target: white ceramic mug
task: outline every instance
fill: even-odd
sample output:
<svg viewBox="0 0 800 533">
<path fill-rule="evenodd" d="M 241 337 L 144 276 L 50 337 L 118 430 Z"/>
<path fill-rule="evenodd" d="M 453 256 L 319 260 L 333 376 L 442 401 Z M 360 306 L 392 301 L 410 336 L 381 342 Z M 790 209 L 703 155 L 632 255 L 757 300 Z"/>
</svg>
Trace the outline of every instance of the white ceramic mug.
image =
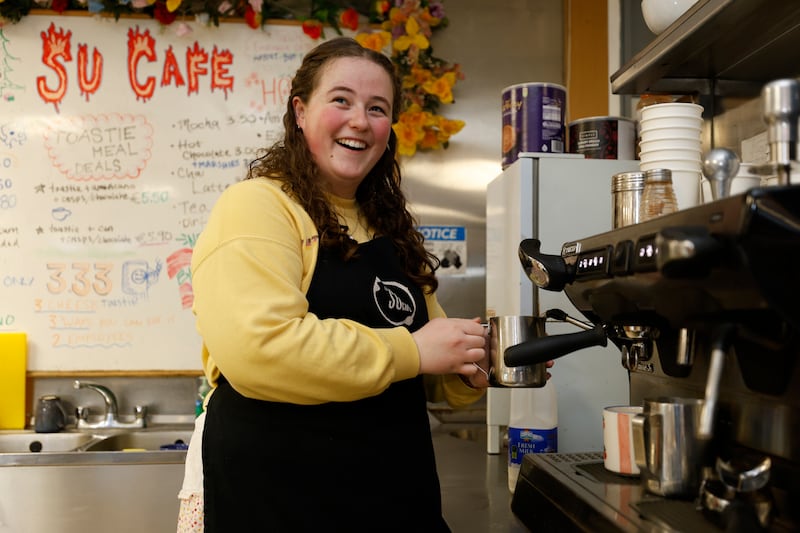
<svg viewBox="0 0 800 533">
<path fill-rule="evenodd" d="M 608 470 L 619 474 L 633 476 L 638 475 L 640 471 L 635 461 L 633 443 L 632 420 L 636 415 L 642 413 L 643 408 L 639 406 L 622 405 L 603 408 L 603 420 L 604 466 Z"/>
</svg>

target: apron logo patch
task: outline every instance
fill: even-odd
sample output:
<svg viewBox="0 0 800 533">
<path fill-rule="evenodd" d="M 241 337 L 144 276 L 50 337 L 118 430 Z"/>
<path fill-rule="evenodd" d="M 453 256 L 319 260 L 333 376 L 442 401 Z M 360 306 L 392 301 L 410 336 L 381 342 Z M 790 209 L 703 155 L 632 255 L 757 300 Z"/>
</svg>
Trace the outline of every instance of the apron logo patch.
<svg viewBox="0 0 800 533">
<path fill-rule="evenodd" d="M 411 293 L 407 287 L 397 282 L 387 281 L 383 281 L 376 277 L 373 286 L 373 295 L 375 302 L 377 308 L 383 317 L 391 324 L 396 326 L 405 325 L 410 326 L 413 322 L 416 311 L 416 303 Z"/>
</svg>

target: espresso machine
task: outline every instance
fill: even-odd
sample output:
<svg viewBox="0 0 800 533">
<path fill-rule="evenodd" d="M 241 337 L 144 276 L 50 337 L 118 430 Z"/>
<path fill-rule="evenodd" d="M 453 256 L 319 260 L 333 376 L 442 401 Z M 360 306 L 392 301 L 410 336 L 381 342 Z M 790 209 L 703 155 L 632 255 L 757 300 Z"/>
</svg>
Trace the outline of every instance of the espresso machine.
<svg viewBox="0 0 800 533">
<path fill-rule="evenodd" d="M 660 217 L 563 244 L 560 256 L 539 253 L 540 242 L 530 238 L 520 243 L 520 260 L 528 276 L 542 290 L 563 291 L 576 308 L 620 350 L 621 364 L 629 373 L 631 406 L 694 402 L 698 406 L 691 425 L 677 428 L 665 439 L 668 417 L 656 416 L 634 439 L 636 462 L 643 471 L 636 478 L 605 471 L 601 453 L 535 454 L 525 455 L 511 506 L 516 516 L 533 531 L 800 531 L 800 185 L 790 185 L 790 175 L 798 169 L 795 147 L 791 159 L 780 161 L 781 185 L 754 189 Z M 548 336 L 520 347 L 508 365 L 534 364 L 569 354 L 575 346 L 569 334 Z M 680 485 L 675 485 L 663 465 L 670 461 L 685 470 Z M 797 143 L 790 135 L 784 141 Z"/>
</svg>

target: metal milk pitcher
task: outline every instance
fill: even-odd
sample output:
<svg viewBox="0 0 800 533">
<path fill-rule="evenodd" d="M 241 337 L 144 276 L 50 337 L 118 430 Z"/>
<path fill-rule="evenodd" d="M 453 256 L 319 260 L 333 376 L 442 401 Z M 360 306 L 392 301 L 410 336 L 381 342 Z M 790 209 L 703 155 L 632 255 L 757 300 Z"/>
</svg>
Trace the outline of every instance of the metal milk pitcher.
<svg viewBox="0 0 800 533">
<path fill-rule="evenodd" d="M 633 443 L 635 461 L 641 472 L 642 485 L 648 492 L 667 497 L 696 497 L 700 488 L 702 465 L 709 446 L 710 439 L 699 438 L 697 434 L 703 403 L 703 399 L 672 397 L 644 399 L 643 413 L 635 416 L 632 421 Z"/>
<path fill-rule="evenodd" d="M 510 367 L 505 364 L 504 355 L 507 348 L 524 343 L 533 339 L 546 336 L 545 329 L 545 319 L 540 317 L 511 315 L 491 317 L 489 321 L 489 349 L 491 365 L 490 382 L 493 386 L 516 387 L 543 387 L 547 380 L 547 372 L 545 363 L 523 366 Z"/>
</svg>

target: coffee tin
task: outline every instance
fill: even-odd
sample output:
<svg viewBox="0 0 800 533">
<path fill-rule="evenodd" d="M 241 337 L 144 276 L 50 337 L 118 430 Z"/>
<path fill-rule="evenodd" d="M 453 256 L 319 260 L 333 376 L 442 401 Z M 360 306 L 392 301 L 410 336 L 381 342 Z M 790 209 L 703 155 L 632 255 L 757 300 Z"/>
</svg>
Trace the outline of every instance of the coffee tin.
<svg viewBox="0 0 800 533">
<path fill-rule="evenodd" d="M 563 153 L 565 148 L 565 124 L 566 88 L 560 85 L 549 83 L 536 83 L 532 82 L 512 85 L 504 89 L 502 95 L 502 167 L 505 168 L 518 159 L 520 152 Z"/>
<path fill-rule="evenodd" d="M 584 118 L 570 122 L 568 126 L 569 140 L 569 153 L 583 154 L 587 159 L 616 159 L 631 160 L 635 159 L 636 137 L 635 121 L 626 118 L 606 116 Z"/>
</svg>

